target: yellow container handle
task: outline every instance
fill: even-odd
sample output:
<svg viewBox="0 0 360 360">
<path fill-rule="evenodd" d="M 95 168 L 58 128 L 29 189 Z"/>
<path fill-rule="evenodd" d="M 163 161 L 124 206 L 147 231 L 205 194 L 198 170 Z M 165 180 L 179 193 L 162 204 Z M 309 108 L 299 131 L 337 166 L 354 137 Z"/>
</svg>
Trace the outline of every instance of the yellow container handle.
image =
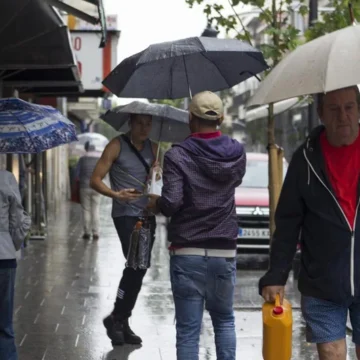
<svg viewBox="0 0 360 360">
<path fill-rule="evenodd" d="M 275 307 L 281 307 L 280 298 L 280 294 L 278 293 L 276 294 L 275 303 Z"/>
</svg>

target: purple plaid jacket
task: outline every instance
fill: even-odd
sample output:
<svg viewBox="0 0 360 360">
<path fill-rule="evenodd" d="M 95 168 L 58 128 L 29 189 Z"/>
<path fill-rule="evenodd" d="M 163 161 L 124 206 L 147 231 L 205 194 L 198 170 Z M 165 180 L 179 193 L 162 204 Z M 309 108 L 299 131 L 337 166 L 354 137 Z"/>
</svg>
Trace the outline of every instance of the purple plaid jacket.
<svg viewBox="0 0 360 360">
<path fill-rule="evenodd" d="M 238 227 L 235 208 L 235 188 L 241 184 L 246 169 L 246 156 L 242 144 L 226 136 L 221 136 L 209 139 L 190 137 L 181 143 L 176 145 L 165 154 L 163 174 L 163 183 L 162 195 L 158 200 L 158 206 L 163 215 L 171 218 L 168 230 L 168 235 L 173 247 L 192 247 L 222 249 L 235 249 L 238 232 Z"/>
</svg>

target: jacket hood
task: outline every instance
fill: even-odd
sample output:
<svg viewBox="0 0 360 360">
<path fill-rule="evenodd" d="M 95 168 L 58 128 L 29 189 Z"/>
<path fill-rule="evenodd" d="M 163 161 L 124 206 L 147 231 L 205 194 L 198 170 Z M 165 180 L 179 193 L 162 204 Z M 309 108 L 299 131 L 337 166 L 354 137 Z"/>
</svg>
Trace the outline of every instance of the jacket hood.
<svg viewBox="0 0 360 360">
<path fill-rule="evenodd" d="M 193 137 L 190 137 L 181 143 L 173 146 L 178 146 L 190 153 L 195 162 L 206 175 L 212 179 L 221 182 L 229 181 L 229 177 L 235 182 L 241 182 L 243 176 L 245 172 L 246 160 L 245 152 L 243 147 L 239 142 L 224 135 L 210 139 L 205 139 Z"/>
</svg>

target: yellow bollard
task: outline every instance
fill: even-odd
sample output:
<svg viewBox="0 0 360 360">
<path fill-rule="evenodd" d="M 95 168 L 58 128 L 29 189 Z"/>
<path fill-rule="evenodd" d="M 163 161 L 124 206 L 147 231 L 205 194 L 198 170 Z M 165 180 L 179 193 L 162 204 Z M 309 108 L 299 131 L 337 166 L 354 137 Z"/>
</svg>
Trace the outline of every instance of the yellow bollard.
<svg viewBox="0 0 360 360">
<path fill-rule="evenodd" d="M 263 360 L 290 360 L 292 355 L 292 308 L 290 303 L 284 299 L 282 305 L 280 305 L 280 296 L 277 294 L 275 304 L 265 302 L 262 307 L 263 323 Z"/>
</svg>

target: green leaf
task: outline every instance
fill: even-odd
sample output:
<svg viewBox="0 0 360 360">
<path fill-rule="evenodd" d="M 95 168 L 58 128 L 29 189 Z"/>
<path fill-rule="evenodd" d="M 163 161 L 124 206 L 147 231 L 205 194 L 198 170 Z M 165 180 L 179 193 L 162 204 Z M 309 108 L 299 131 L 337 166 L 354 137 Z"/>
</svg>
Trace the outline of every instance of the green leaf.
<svg viewBox="0 0 360 360">
<path fill-rule="evenodd" d="M 212 11 L 212 6 L 208 4 L 208 6 L 207 4 L 203 11 L 207 16 L 208 17 L 211 15 Z"/>
<path fill-rule="evenodd" d="M 307 5 L 301 5 L 299 9 L 299 13 L 303 16 L 307 15 L 309 13 L 309 9 Z"/>
<path fill-rule="evenodd" d="M 272 23 L 272 13 L 269 9 L 265 9 L 262 13 L 259 14 L 259 20 L 264 22 L 268 24 L 268 23 Z"/>
<path fill-rule="evenodd" d="M 215 11 L 220 12 L 224 9 L 223 5 L 215 4 L 213 4 L 213 7 Z"/>
</svg>

